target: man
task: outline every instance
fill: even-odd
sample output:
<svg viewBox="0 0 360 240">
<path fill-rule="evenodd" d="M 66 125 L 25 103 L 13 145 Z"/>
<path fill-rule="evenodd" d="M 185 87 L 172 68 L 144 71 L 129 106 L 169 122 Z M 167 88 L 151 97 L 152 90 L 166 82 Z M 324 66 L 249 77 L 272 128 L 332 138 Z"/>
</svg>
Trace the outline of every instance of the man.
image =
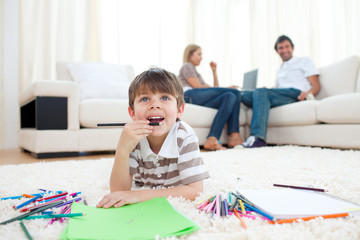
<svg viewBox="0 0 360 240">
<path fill-rule="evenodd" d="M 253 112 L 251 124 L 251 135 L 242 146 L 246 148 L 253 148 L 266 146 L 266 137 L 268 120 L 270 108 L 308 99 L 313 99 L 320 89 L 319 76 L 319 72 L 310 58 L 304 57 L 293 57 L 294 45 L 289 37 L 282 35 L 277 40 L 275 44 L 275 50 L 281 58 L 283 62 L 276 74 L 276 82 L 275 87 L 271 89 L 263 88 L 258 88 L 252 92 L 246 91 L 242 92 L 242 102 L 247 106 L 252 108 Z"/>
</svg>

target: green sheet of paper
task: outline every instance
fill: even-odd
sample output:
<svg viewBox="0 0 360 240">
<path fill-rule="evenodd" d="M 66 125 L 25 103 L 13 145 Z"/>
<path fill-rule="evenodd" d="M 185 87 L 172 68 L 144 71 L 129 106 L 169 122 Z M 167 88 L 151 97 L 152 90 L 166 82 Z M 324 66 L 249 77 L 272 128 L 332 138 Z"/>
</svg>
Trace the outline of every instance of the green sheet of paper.
<svg viewBox="0 0 360 240">
<path fill-rule="evenodd" d="M 144 202 L 128 205 L 118 208 L 103 209 L 103 208 L 90 207 L 79 203 L 73 203 L 71 212 L 86 213 L 86 216 L 71 218 L 66 228 L 60 236 L 60 239 L 153 239 L 157 236 L 162 237 L 178 236 L 191 233 L 201 228 L 184 216 L 175 210 L 166 198 L 155 198 Z"/>
</svg>

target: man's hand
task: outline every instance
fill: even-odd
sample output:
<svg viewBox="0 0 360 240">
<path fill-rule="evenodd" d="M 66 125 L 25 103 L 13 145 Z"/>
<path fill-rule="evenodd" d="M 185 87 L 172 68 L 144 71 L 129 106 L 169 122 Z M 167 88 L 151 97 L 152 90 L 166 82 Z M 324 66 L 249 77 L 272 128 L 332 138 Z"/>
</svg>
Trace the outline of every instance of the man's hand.
<svg viewBox="0 0 360 240">
<path fill-rule="evenodd" d="M 113 207 L 117 208 L 128 204 L 133 204 L 141 201 L 139 197 L 135 195 L 137 191 L 117 191 L 115 192 L 114 192 L 104 196 L 102 200 L 95 206 L 98 208 L 102 208 L 100 207 L 107 208 Z"/>
<path fill-rule="evenodd" d="M 301 101 L 305 100 L 308 95 L 308 92 L 300 92 L 302 93 L 298 96 L 298 100 Z"/>
</svg>

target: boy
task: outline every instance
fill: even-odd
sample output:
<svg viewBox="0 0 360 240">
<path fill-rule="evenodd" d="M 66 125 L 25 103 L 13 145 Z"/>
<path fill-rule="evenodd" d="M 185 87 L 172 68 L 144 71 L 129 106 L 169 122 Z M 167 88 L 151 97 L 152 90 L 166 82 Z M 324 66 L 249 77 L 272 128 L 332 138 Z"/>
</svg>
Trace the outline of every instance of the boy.
<svg viewBox="0 0 360 240">
<path fill-rule="evenodd" d="M 200 153 L 197 137 L 189 125 L 179 120 L 184 110 L 183 86 L 174 74 L 158 68 L 152 68 L 138 75 L 131 84 L 129 90 L 129 114 L 133 122 L 126 124 L 123 130 L 116 149 L 115 159 L 110 180 L 110 194 L 106 195 L 97 205 L 97 207 L 120 207 L 124 205 L 145 201 L 157 197 L 182 196 L 193 201 L 203 189 L 203 179 L 208 178 L 209 175 L 204 166 Z M 157 187 L 157 189 L 131 190 L 133 180 L 137 186 Z M 159 123 L 159 126 L 150 126 L 149 123 Z M 171 187 L 166 189 L 158 187 Z"/>
</svg>

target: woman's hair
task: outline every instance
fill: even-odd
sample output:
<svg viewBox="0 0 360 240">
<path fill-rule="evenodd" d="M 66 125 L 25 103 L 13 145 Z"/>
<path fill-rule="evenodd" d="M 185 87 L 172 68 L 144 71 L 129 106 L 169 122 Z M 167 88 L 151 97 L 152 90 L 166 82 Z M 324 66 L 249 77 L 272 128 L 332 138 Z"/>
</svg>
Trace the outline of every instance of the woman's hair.
<svg viewBox="0 0 360 240">
<path fill-rule="evenodd" d="M 191 44 L 186 47 L 184 52 L 183 63 L 189 62 L 190 60 L 190 58 L 196 50 L 200 48 L 200 46 L 193 44 Z"/>
<path fill-rule="evenodd" d="M 134 103 L 136 96 L 137 96 L 145 92 L 156 93 L 164 93 L 169 94 L 175 97 L 177 101 L 177 107 L 179 108 L 184 102 L 184 96 L 183 87 L 181 82 L 176 76 L 176 75 L 163 69 L 159 68 L 151 68 L 148 70 L 143 72 L 137 76 L 135 78 L 132 82 L 129 88 L 129 105 L 132 110 L 134 110 Z"/>
</svg>

